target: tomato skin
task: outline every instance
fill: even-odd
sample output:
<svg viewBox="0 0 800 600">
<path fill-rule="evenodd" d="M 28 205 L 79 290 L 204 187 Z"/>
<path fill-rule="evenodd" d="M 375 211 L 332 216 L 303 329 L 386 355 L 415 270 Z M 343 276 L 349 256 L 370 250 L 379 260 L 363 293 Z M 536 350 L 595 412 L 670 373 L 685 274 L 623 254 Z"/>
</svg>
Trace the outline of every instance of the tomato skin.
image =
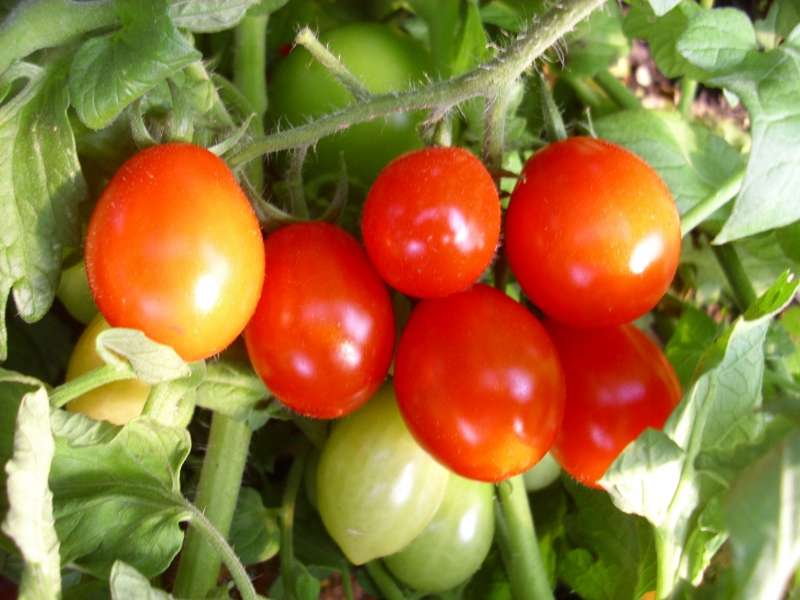
<svg viewBox="0 0 800 600">
<path fill-rule="evenodd" d="M 98 313 L 98 309 L 91 294 L 86 273 L 85 261 L 82 260 L 62 270 L 61 277 L 57 291 L 57 296 L 64 306 L 69 314 L 84 325 L 88 325 Z"/>
<path fill-rule="evenodd" d="M 681 248 L 680 219 L 676 205 L 666 185 L 649 165 L 628 150 L 605 141 L 586 137 L 573 137 L 549 145 L 532 156 L 525 165 L 509 203 L 505 226 L 505 242 L 510 266 L 522 289 L 538 308 L 556 320 L 578 327 L 610 326 L 630 322 L 651 310 L 667 290 L 676 272 Z"/>
<path fill-rule="evenodd" d="M 319 38 L 365 86 L 373 95 L 406 90 L 411 84 L 425 82 L 425 73 L 430 71 L 430 58 L 425 48 L 408 35 L 381 23 L 360 22 L 345 25 L 324 31 Z M 325 173 L 339 174 L 339 153 L 343 151 L 349 174 L 368 186 L 392 158 L 423 145 L 416 127 L 424 119 L 424 113 L 397 112 L 387 117 L 353 125 L 345 131 L 320 139 L 306 160 L 306 172 L 313 176 Z M 299 125 L 352 104 L 355 100 L 351 92 L 304 48 L 296 46 L 286 58 L 277 65 L 269 83 L 269 117 L 283 127 L 288 123 Z"/>
<path fill-rule="evenodd" d="M 399 412 L 391 384 L 387 382 L 368 403 L 336 424 L 323 448 L 317 471 L 317 499 L 320 516 L 328 531 L 351 562 L 357 565 L 398 551 L 416 537 L 431 519 L 442 501 L 450 474 L 421 448 L 410 434 Z"/>
<path fill-rule="evenodd" d="M 256 371 L 273 394 L 295 412 L 315 418 L 335 418 L 351 412 L 366 402 L 384 381 L 391 362 L 396 339 L 393 307 L 387 288 L 376 272 L 362 246 L 349 234 L 339 227 L 322 222 L 308 222 L 285 227 L 268 236 L 264 244 L 266 259 L 263 291 L 254 315 L 244 332 L 248 354 Z"/>
<path fill-rule="evenodd" d="M 558 350 L 566 377 L 567 397 L 562 427 L 552 449 L 552 454 L 567 473 L 585 485 L 599 488 L 597 481 L 626 446 L 648 428 L 661 429 L 682 396 L 682 390 L 676 374 L 661 350 L 643 333 L 631 324 L 605 328 L 587 329 L 574 328 L 546 318 L 543 323 Z"/>
<path fill-rule="evenodd" d="M 467 479 L 451 473 L 441 504 L 425 528 L 413 541 L 398 552 L 385 558 L 384 562 L 394 576 L 413 589 L 430 593 L 451 589 L 464 582 L 478 570 L 489 552 L 494 534 L 494 485 Z"/>
<path fill-rule="evenodd" d="M 263 238 L 254 210 L 225 163 L 206 149 L 189 144 L 173 143 L 148 148 L 133 156 L 115 174 L 102 194 L 89 222 L 85 248 L 86 267 L 89 284 L 99 309 L 112 326 L 139 329 L 155 341 L 171 346 L 187 362 L 209 357 L 224 349 L 239 335 L 251 316 L 258 300 L 263 280 Z"/>
<path fill-rule="evenodd" d="M 465 477 L 482 481 L 497 482 L 526 471 L 548 451 L 559 429 L 564 408 L 565 387 L 563 374 L 555 348 L 538 320 L 522 306 L 496 289 L 477 283 L 469 290 L 441 298 L 422 300 L 415 308 L 400 339 L 394 366 L 395 385 L 400 409 L 413 435 L 428 452 L 451 470 Z"/>
<path fill-rule="evenodd" d="M 481 162 L 468 151 L 457 147 L 432 147 L 408 153 L 392 161 L 380 174 L 370 189 L 364 207 L 362 230 L 365 247 L 379 273 L 394 288 L 411 296 L 423 298 L 442 296 L 465 289 L 476 281 L 492 261 L 499 239 L 501 222 L 500 202 L 493 179 Z"/>
<path fill-rule="evenodd" d="M 94 389 L 67 403 L 64 408 L 70 412 L 83 414 L 98 421 L 105 420 L 116 425 L 123 425 L 141 414 L 150 391 L 151 386 L 137 379 L 127 379 L 106 384 Z M 101 314 L 97 314 L 81 335 L 73 351 L 68 364 L 66 375 L 67 382 L 106 364 L 96 350 L 96 340 L 99 334 L 111 328 Z"/>
</svg>

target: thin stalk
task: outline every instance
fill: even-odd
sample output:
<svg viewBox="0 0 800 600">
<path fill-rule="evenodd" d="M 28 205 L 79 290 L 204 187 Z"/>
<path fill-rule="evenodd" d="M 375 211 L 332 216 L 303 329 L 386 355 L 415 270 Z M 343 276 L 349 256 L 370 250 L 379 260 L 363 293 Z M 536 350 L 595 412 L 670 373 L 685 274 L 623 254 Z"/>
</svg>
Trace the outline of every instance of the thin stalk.
<svg viewBox="0 0 800 600">
<path fill-rule="evenodd" d="M 338 111 L 302 126 L 253 139 L 236 154 L 230 157 L 229 163 L 233 168 L 257 156 L 290 148 L 312 144 L 320 138 L 334 133 L 353 124 L 387 116 L 398 111 L 411 111 L 434 107 L 444 109 L 475 97 L 492 97 L 498 89 L 505 89 L 542 53 L 594 10 L 603 4 L 603 0 L 573 0 L 567 3 L 556 5 L 542 16 L 532 28 L 519 36 L 515 42 L 500 56 L 460 76 L 420 88 L 395 94 L 372 95 L 365 101 L 352 104 Z"/>
<path fill-rule="evenodd" d="M 311 449 L 310 443 L 305 441 L 298 452 L 290 469 L 282 501 L 280 517 L 281 521 L 281 540 L 280 553 L 281 569 L 286 597 L 286 600 L 298 600 L 295 573 L 295 563 L 293 549 L 293 524 L 296 498 L 302 481 L 303 472 Z"/>
<path fill-rule="evenodd" d="M 733 244 L 725 244 L 723 245 L 711 245 L 711 248 L 731 288 L 735 300 L 738 307 L 742 313 L 757 300 L 757 295 L 745 271 Z"/>
<path fill-rule="evenodd" d="M 615 103 L 619 108 L 627 110 L 637 110 L 642 108 L 640 100 L 624 84 L 607 70 L 604 70 L 594 76 L 594 80 L 600 87 Z"/>
<path fill-rule="evenodd" d="M 500 173 L 502 169 L 503 152 L 505 145 L 505 120 L 508 102 L 508 88 L 502 88 L 498 94 L 487 101 L 486 111 L 484 137 L 482 152 L 484 162 L 491 173 Z M 499 176 L 497 178 L 499 184 Z"/>
<path fill-rule="evenodd" d="M 215 529 L 226 539 L 238 496 L 252 432 L 246 423 L 236 421 L 215 411 L 212 418 L 207 450 L 204 460 L 194 504 Z M 174 596 L 185 598 L 201 598 L 217 584 L 221 562 L 216 550 L 208 544 L 204 536 L 191 528 L 186 534 L 174 588 Z M 231 566 L 226 563 L 230 571 Z"/>
<path fill-rule="evenodd" d="M 359 79 L 354 76 L 337 57 L 330 52 L 325 46 L 321 44 L 317 38 L 308 27 L 305 27 L 298 32 L 295 38 L 295 42 L 303 46 L 350 91 L 357 100 L 365 100 L 370 96 L 370 92 L 366 88 Z"/>
<path fill-rule="evenodd" d="M 50 407 L 58 408 L 89 391 L 105 384 L 117 381 L 136 378 L 136 374 L 133 368 L 127 362 L 116 365 L 108 364 L 101 366 L 55 388 L 50 395 Z"/>
<path fill-rule="evenodd" d="M 517 600 L 554 600 L 540 552 L 529 503 L 522 476 L 517 476 L 497 485 L 499 503 L 495 508 L 497 538 L 506 568 L 513 597 Z"/>
<path fill-rule="evenodd" d="M 80 2 L 69 0 L 36 0 L 19 3 L 5 19 L 0 26 L 0 73 L 4 72 L 15 60 L 23 58 L 38 50 L 57 46 L 79 38 L 90 31 L 120 23 L 113 0 L 104 0 Z"/>
<path fill-rule="evenodd" d="M 226 539 L 210 521 L 201 510 L 187 500 L 186 505 L 191 515 L 190 523 L 194 528 L 222 559 L 233 579 L 243 600 L 256 600 L 257 594 L 245 569 L 239 560 L 232 547 L 228 544 Z"/>
<path fill-rule="evenodd" d="M 302 174 L 302 170 L 308 150 L 308 146 L 304 146 L 294 149 L 291 155 L 290 167 L 286 179 L 286 183 L 290 198 L 292 216 L 305 220 L 309 218 L 309 212 L 305 197 Z"/>
<path fill-rule="evenodd" d="M 377 559 L 369 562 L 365 564 L 366 569 L 372 580 L 376 585 L 386 600 L 407 600 L 405 596 L 385 567 Z"/>
<path fill-rule="evenodd" d="M 738 194 L 741 188 L 745 172 L 743 167 L 721 185 L 718 189 L 699 202 L 682 216 L 681 221 L 681 235 L 685 236 L 712 214 L 731 200 Z"/>
<path fill-rule="evenodd" d="M 685 76 L 681 79 L 680 86 L 681 93 L 678 105 L 678 110 L 683 117 L 689 119 L 692 115 L 692 108 L 698 87 L 698 82 L 691 78 Z"/>
</svg>

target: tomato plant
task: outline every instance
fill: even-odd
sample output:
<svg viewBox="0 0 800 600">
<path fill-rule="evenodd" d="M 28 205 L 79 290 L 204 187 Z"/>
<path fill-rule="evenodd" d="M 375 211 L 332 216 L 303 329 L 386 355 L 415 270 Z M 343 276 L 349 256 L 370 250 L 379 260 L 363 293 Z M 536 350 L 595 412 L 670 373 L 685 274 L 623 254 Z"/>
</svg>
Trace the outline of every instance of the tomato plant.
<svg viewBox="0 0 800 600">
<path fill-rule="evenodd" d="M 81 260 L 71 264 L 63 269 L 57 292 L 57 296 L 69 313 L 76 319 L 85 325 L 89 324 L 98 313 L 98 309 L 91 294 L 86 273 L 85 261 Z"/>
<path fill-rule="evenodd" d="M 319 418 L 335 418 L 351 412 L 368 400 L 385 379 L 391 361 L 395 343 L 394 313 L 388 291 L 372 266 L 363 248 L 350 234 L 333 225 L 317 222 L 289 225 L 268 236 L 264 244 L 266 259 L 263 291 L 254 315 L 244 332 L 248 353 L 255 369 L 272 393 L 290 408 L 302 414 Z"/>
<path fill-rule="evenodd" d="M 400 91 L 424 80 L 425 73 L 430 71 L 430 59 L 426 50 L 411 37 L 387 25 L 363 22 L 344 25 L 322 32 L 320 39 L 362 83 L 370 92 L 380 94 Z M 408 112 L 398 112 L 377 120 L 358 124 L 335 136 L 320 140 L 305 167 L 312 175 L 335 174 L 339 173 L 339 153 L 343 152 L 349 174 L 368 186 L 383 168 L 395 157 L 410 150 L 423 147 L 417 128 L 424 115 Z M 270 117 L 277 122 L 301 125 L 308 120 L 351 104 L 354 99 L 351 92 L 328 70 L 313 59 L 307 50 L 297 46 L 278 64 L 271 78 L 269 91 Z"/>
<path fill-rule="evenodd" d="M 83 394 L 65 405 L 67 411 L 83 414 L 96 420 L 105 420 L 117 425 L 123 425 L 141 413 L 150 391 L 151 386 L 137 379 L 128 379 L 108 383 Z M 97 314 L 84 331 L 75 346 L 67 366 L 66 377 L 67 382 L 106 364 L 98 353 L 95 346 L 98 335 L 111 327 L 101 314 Z"/>
<path fill-rule="evenodd" d="M 100 311 L 112 326 L 140 329 L 153 340 L 171 346 L 188 362 L 208 357 L 226 348 L 241 332 L 255 310 L 263 279 L 263 246 L 261 230 L 252 207 L 225 163 L 207 150 L 193 145 L 173 143 L 149 148 L 133 156 L 116 173 L 103 192 L 92 214 L 87 231 L 85 248 L 86 268 L 89 284 Z"/>
<path fill-rule="evenodd" d="M 438 592 L 453 588 L 464 582 L 476 572 L 488 554 L 494 535 L 494 488 L 489 484 L 466 479 L 452 473 L 449 478 L 441 504 L 423 531 L 400 551 L 385 558 L 384 562 L 392 573 L 405 584 L 419 591 L 428 592 Z"/>
<path fill-rule="evenodd" d="M 370 189 L 364 206 L 362 232 L 366 249 L 379 273 L 395 289 L 415 297 L 430 297 L 443 296 L 466 288 L 477 280 L 492 260 L 500 235 L 500 203 L 494 182 L 483 164 L 473 155 L 462 148 L 432 147 L 408 153 L 392 161 L 381 173 Z"/>
<path fill-rule="evenodd" d="M 329 533 L 352 562 L 358 564 L 396 552 L 414 539 L 430 521 L 442 501 L 449 478 L 449 472 L 429 456 L 412 437 L 400 414 L 391 384 L 385 384 L 368 403 L 336 424 L 322 451 L 317 468 L 317 501 L 320 515 Z"/>
<path fill-rule="evenodd" d="M 586 137 L 573 137 L 550 145 L 534 154 L 525 165 L 510 200 L 505 225 L 505 243 L 511 268 L 524 291 L 539 309 L 555 319 L 575 326 L 592 327 L 626 323 L 638 318 L 653 308 L 667 290 L 676 272 L 681 246 L 679 214 L 669 190 L 656 172 L 646 163 L 628 150 L 605 141 Z"/>
<path fill-rule="evenodd" d="M 547 452 L 558 432 L 564 408 L 564 377 L 555 348 L 537 319 L 522 306 L 499 291 L 482 284 L 477 284 L 468 290 L 440 298 L 424 299 L 415 307 L 401 336 L 395 360 L 394 374 L 398 403 L 410 430 L 424 448 L 450 469 L 465 477 L 486 481 L 499 481 L 526 471 Z"/>
<path fill-rule="evenodd" d="M 597 481 L 625 447 L 649 427 L 660 429 L 682 397 L 682 390 L 674 370 L 658 347 L 642 332 L 630 324 L 606 328 L 576 329 L 546 318 L 544 325 L 558 350 L 566 380 L 566 403 L 562 425 L 552 449 L 553 456 L 566 472 L 585 485 L 598 487 Z"/>
</svg>

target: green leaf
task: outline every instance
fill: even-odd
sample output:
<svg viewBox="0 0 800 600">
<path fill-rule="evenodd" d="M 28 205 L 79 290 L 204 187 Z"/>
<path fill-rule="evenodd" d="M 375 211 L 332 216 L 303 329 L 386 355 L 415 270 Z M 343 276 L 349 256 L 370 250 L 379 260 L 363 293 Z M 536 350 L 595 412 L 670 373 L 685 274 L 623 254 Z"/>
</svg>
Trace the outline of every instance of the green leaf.
<svg viewBox="0 0 800 600">
<path fill-rule="evenodd" d="M 684 311 L 679 320 L 673 335 L 665 346 L 664 353 L 674 368 L 683 388 L 688 388 L 691 383 L 695 370 L 704 351 L 714 340 L 718 332 L 718 326 L 704 311 L 690 306 Z"/>
<path fill-rule="evenodd" d="M 800 94 L 800 35 L 789 39 L 781 46 L 764 52 L 754 43 L 747 51 L 742 31 L 747 27 L 737 10 L 729 9 L 709 11 L 691 20 L 676 46 L 684 57 L 705 72 L 699 77 L 704 84 L 729 90 L 737 95 L 751 116 L 752 149 L 739 196 L 735 203 L 730 217 L 717 237 L 715 243 L 728 242 L 800 220 L 800 205 L 797 201 L 796 192 L 800 183 L 800 106 L 795 100 Z M 716 39 L 713 53 L 707 53 L 707 33 L 714 28 L 729 32 L 726 36 Z"/>
<path fill-rule="evenodd" d="M 536 15 L 544 13 L 548 6 L 543 0 L 494 0 L 481 7 L 481 19 L 484 23 L 496 25 L 502 29 L 512 33 L 518 33 L 524 29 Z"/>
<path fill-rule="evenodd" d="M 109 364 L 118 364 L 129 363 L 140 380 L 151 385 L 166 381 L 188 377 L 193 373 L 190 368 L 171 347 L 155 342 L 147 338 L 140 330 L 120 328 L 111 328 L 97 335 L 96 346 L 98 354 Z"/>
<path fill-rule="evenodd" d="M 573 31 L 564 38 L 567 46 L 566 71 L 575 76 L 592 77 L 616 64 L 621 56 L 626 56 L 630 51 L 630 42 L 622 30 L 623 15 L 619 4 L 615 1 L 608 1 L 602 9 L 593 11 L 588 18 L 578 23 Z"/>
<path fill-rule="evenodd" d="M 776 237 L 781 248 L 787 257 L 796 262 L 800 263 L 800 220 L 776 230 Z"/>
<path fill-rule="evenodd" d="M 20 404 L 15 437 L 13 457 L 6 465 L 7 480 L 6 485 L 10 507 L 2 525 L 3 531 L 14 540 L 25 561 L 25 565 L 19 591 L 22 600 L 56 600 L 60 597 L 61 585 L 59 542 L 54 526 L 53 509 L 53 495 L 48 486 L 48 475 L 55 450 L 49 415 L 50 411 L 47 394 L 41 387 L 38 391 L 25 394 Z"/>
<path fill-rule="evenodd" d="M 176 27 L 196 32 L 215 32 L 231 28 L 240 22 L 244 17 L 249 9 L 260 3 L 262 0 L 179 0 L 169 3 L 169 14 Z"/>
<path fill-rule="evenodd" d="M 707 529 L 702 515 L 722 487 L 717 480 L 699 475 L 694 464 L 701 451 L 719 451 L 757 440 L 764 430 L 764 415 L 760 412 L 764 359 L 764 345 L 771 318 L 791 300 L 799 285 L 785 274 L 724 334 L 700 358 L 697 379 L 660 432 L 649 428 L 617 458 L 600 482 L 621 510 L 644 516 L 655 526 L 662 548 L 659 560 L 668 591 L 682 579 L 697 584 L 707 565 L 708 556 L 698 562 L 698 541 L 710 547 L 721 542 L 717 532 Z"/>
<path fill-rule="evenodd" d="M 595 121 L 594 126 L 598 136 L 627 148 L 642 158 L 656 170 L 670 189 L 682 214 L 711 193 L 742 167 L 743 162 L 739 154 L 721 137 L 714 134 L 705 126 L 687 122 L 674 112 L 637 110 L 620 112 Z"/>
<path fill-rule="evenodd" d="M 672 10 L 681 3 L 681 0 L 647 0 L 650 6 L 656 15 L 661 16 L 667 13 Z"/>
<path fill-rule="evenodd" d="M 276 513 L 265 508 L 260 495 L 254 488 L 242 487 L 240 491 L 229 534 L 229 541 L 239 557 L 244 564 L 256 564 L 267 560 L 278 552 L 280 545 L 280 534 Z"/>
<path fill-rule="evenodd" d="M 470 1 L 466 3 L 466 13 L 456 42 L 455 55 L 452 64 L 452 75 L 460 75 L 488 59 L 489 55 L 488 46 L 488 39 L 481 20 L 479 7 L 477 2 Z"/>
<path fill-rule="evenodd" d="M 124 108 L 151 88 L 201 58 L 201 54 L 184 39 L 168 16 L 168 4 L 163 0 L 156 0 L 144 4 L 136 0 L 115 0 L 115 7 L 124 24 L 121 30 L 106 36 L 93 38 L 86 42 L 74 56 L 70 73 L 69 88 L 73 104 L 80 119 L 90 128 L 100 129 L 111 123 Z"/>
<path fill-rule="evenodd" d="M 113 565 L 109 579 L 112 600 L 173 600 L 173 596 L 165 592 L 151 587 L 147 578 L 132 567 L 121 561 L 116 561 Z"/>
<path fill-rule="evenodd" d="M 797 568 L 800 558 L 800 430 L 796 429 L 792 433 L 734 481 L 725 508 L 725 519 L 729 528 L 735 575 L 738 586 L 737 599 L 757 598 L 767 600 L 783 598 L 787 584 Z"/>
<path fill-rule="evenodd" d="M 198 406 L 219 412 L 237 421 L 247 421 L 250 427 L 254 431 L 264 425 L 269 419 L 284 411 L 282 406 L 271 400 L 272 396 L 250 365 L 228 361 L 219 360 L 208 362 L 206 375 L 202 383 L 197 389 L 196 402 Z"/>
<path fill-rule="evenodd" d="M 685 30 L 690 19 L 703 10 L 692 0 L 681 0 L 677 5 L 666 13 L 659 16 L 647 5 L 637 2 L 633 3 L 624 20 L 623 28 L 628 37 L 644 39 L 647 43 L 652 57 L 663 74 L 668 77 L 675 78 L 685 75 L 693 76 L 696 70 L 676 49 L 676 43 L 681 33 Z"/>
<path fill-rule="evenodd" d="M 656 578 L 656 558 L 655 543 L 652 529 L 645 519 L 624 513 L 615 507 L 606 493 L 579 485 L 573 481 L 565 478 L 565 484 L 578 510 L 566 518 L 567 537 L 577 547 L 567 552 L 560 563 L 560 573 L 565 582 L 585 600 L 638 600 L 646 592 L 655 588 Z"/>
<path fill-rule="evenodd" d="M 74 138 L 67 113 L 69 98 L 66 82 L 67 63 L 61 60 L 42 68 L 26 63 L 16 63 L 0 77 L 0 87 L 15 84 L 23 88 L 0 108 L 0 214 L 4 215 L 0 223 L 0 314 L 4 315 L 8 296 L 13 288 L 16 309 L 25 321 L 32 322 L 42 318 L 52 304 L 58 284 L 63 248 L 67 246 L 76 247 L 80 242 L 80 227 L 78 205 L 87 195 L 77 156 Z M 0 361 L 7 357 L 7 339 L 4 318 L 0 326 Z"/>
<path fill-rule="evenodd" d="M 771 4 L 764 20 L 757 20 L 754 24 L 757 38 L 760 44 L 767 48 L 775 48 L 787 38 L 791 32 L 800 22 L 800 2 L 796 0 L 775 0 Z"/>
<path fill-rule="evenodd" d="M 123 560 L 150 578 L 166 569 L 181 547 L 183 535 L 178 523 L 190 516 L 179 486 L 179 471 L 191 448 L 189 433 L 184 429 L 166 427 L 145 417 L 136 418 L 122 428 L 116 428 L 116 434 L 104 443 L 77 446 L 69 442 L 75 431 L 74 416 L 62 411 L 54 411 L 52 418 L 57 450 L 51 468 L 50 483 L 54 496 L 54 510 L 57 531 L 62 544 L 62 560 L 66 563 L 73 563 L 98 577 L 107 577 L 115 560 Z"/>
</svg>

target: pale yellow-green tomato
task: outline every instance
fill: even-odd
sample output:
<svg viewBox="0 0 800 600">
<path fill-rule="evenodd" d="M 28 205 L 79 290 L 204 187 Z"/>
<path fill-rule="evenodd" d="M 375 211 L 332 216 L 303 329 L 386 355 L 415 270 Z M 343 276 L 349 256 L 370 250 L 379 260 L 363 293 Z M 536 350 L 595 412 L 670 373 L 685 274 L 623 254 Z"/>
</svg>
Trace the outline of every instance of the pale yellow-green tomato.
<svg viewBox="0 0 800 600">
<path fill-rule="evenodd" d="M 559 476 L 561 472 L 561 468 L 556 461 L 550 452 L 544 455 L 540 461 L 523 474 L 523 480 L 527 491 L 531 492 L 543 489 L 553 483 Z"/>
<path fill-rule="evenodd" d="M 87 326 L 99 312 L 90 290 L 86 273 L 85 261 L 82 260 L 62 270 L 61 278 L 57 292 L 57 296 L 71 316 Z"/>
<path fill-rule="evenodd" d="M 70 412 L 81 413 L 96 420 L 105 420 L 117 425 L 123 425 L 141 413 L 149 393 L 151 386 L 136 379 L 128 379 L 103 385 L 69 402 L 65 407 Z M 91 321 L 75 346 L 67 368 L 66 380 L 69 381 L 105 364 L 95 349 L 95 341 L 98 335 L 111 327 L 100 313 Z"/>
</svg>

